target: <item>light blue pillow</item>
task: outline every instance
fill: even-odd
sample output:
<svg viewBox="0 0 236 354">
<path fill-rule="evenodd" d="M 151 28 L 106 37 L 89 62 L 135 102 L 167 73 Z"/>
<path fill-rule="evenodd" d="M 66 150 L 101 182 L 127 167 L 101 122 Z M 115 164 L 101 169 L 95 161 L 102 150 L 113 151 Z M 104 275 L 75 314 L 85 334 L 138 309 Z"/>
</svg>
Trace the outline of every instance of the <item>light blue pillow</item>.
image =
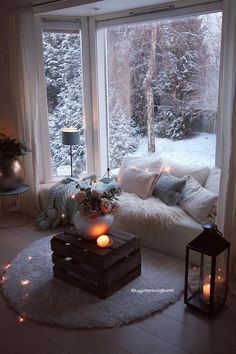
<svg viewBox="0 0 236 354">
<path fill-rule="evenodd" d="M 163 201 L 163 202 L 169 206 L 174 206 L 178 204 L 181 199 L 183 195 L 183 189 L 185 185 L 186 181 L 186 178 L 178 178 L 174 176 L 169 173 L 163 173 L 158 180 L 155 187 L 153 191 L 153 197 L 157 197 Z"/>
</svg>

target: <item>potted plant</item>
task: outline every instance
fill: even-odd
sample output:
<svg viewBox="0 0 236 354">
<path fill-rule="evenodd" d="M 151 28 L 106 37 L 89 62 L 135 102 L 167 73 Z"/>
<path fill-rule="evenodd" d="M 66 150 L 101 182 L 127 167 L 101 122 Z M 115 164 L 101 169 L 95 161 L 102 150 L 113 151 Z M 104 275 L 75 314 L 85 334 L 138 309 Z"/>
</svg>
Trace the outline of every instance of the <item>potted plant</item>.
<svg viewBox="0 0 236 354">
<path fill-rule="evenodd" d="M 104 191 L 92 190 L 91 188 L 83 189 L 81 188 L 79 192 L 75 195 L 75 199 L 78 205 L 78 210 L 74 217 L 74 224 L 77 230 L 85 237 L 89 239 L 96 239 L 101 235 L 107 233 L 112 224 L 113 220 L 113 214 L 117 211 L 118 207 L 117 198 L 115 198 L 115 192 L 114 190 L 102 192 Z"/>
<path fill-rule="evenodd" d="M 26 145 L 25 142 L 17 140 L 17 139 L 9 137 L 4 134 L 0 133 L 0 190 L 8 190 L 16 188 L 20 184 L 22 183 L 24 177 L 24 173 L 23 168 L 21 162 L 19 158 L 24 155 L 31 151 Z"/>
</svg>

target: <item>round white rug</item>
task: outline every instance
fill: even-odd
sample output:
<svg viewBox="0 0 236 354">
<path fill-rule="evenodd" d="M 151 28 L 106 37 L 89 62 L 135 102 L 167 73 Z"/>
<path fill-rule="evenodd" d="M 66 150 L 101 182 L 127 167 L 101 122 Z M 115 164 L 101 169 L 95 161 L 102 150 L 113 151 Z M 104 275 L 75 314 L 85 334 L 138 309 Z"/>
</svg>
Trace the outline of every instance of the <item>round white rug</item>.
<svg viewBox="0 0 236 354">
<path fill-rule="evenodd" d="M 142 275 L 137 278 L 105 300 L 100 299 L 75 287 L 69 285 L 53 277 L 50 243 L 51 236 L 38 240 L 18 254 L 4 274 L 5 278 L 2 288 L 5 297 L 18 313 L 26 317 L 40 322 L 68 328 L 86 328 L 115 327 L 145 318 L 178 300 L 182 293 L 184 284 L 184 262 L 148 249 L 142 248 Z"/>
</svg>

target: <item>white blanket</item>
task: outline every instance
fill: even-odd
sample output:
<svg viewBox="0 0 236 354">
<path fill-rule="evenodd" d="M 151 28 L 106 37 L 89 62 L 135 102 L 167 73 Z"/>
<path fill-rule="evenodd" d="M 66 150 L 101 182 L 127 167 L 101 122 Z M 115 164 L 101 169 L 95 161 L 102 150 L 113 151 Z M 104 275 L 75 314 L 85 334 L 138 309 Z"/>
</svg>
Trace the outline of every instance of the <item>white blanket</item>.
<svg viewBox="0 0 236 354">
<path fill-rule="evenodd" d="M 129 193 L 122 193 L 119 197 L 119 204 L 120 206 L 116 214 L 115 214 L 113 226 L 114 227 L 129 231 L 135 234 L 140 234 L 143 230 L 146 234 L 149 230 L 151 231 L 155 230 L 157 231 L 172 227 L 180 218 L 184 218 L 186 215 L 184 211 L 178 206 L 168 206 L 162 202 L 159 198 L 152 197 L 145 200 L 141 199 L 137 195 Z"/>
</svg>

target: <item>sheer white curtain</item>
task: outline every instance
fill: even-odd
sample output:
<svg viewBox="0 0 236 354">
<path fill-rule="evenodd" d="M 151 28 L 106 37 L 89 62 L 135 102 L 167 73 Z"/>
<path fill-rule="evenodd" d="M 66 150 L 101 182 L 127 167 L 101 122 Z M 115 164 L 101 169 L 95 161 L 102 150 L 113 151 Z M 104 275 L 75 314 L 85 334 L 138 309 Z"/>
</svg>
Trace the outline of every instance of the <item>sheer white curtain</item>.
<svg viewBox="0 0 236 354">
<path fill-rule="evenodd" d="M 19 139 L 23 139 L 33 152 L 28 154 L 23 159 L 25 174 L 25 183 L 29 184 L 30 188 L 30 192 L 28 192 L 28 202 L 25 202 L 25 210 L 32 215 L 36 215 L 38 208 L 38 198 L 37 196 L 39 184 L 38 157 L 38 140 L 39 130 L 38 125 L 39 121 L 38 76 L 36 38 L 34 22 L 34 17 L 32 11 L 32 4 L 12 8 L 9 17 L 9 40 L 10 62 L 10 67 L 12 94 L 12 101 Z"/>
<path fill-rule="evenodd" d="M 219 127 L 220 135 L 218 143 L 218 147 L 219 163 L 222 169 L 221 186 L 218 210 L 218 226 L 223 233 L 225 237 L 231 244 L 230 275 L 232 279 L 236 279 L 236 0 L 224 0 L 223 40 L 222 45 L 223 54 L 222 59 L 222 75 L 220 85 L 220 121 L 221 126 Z M 236 293 L 236 288 L 232 291 Z"/>
</svg>

